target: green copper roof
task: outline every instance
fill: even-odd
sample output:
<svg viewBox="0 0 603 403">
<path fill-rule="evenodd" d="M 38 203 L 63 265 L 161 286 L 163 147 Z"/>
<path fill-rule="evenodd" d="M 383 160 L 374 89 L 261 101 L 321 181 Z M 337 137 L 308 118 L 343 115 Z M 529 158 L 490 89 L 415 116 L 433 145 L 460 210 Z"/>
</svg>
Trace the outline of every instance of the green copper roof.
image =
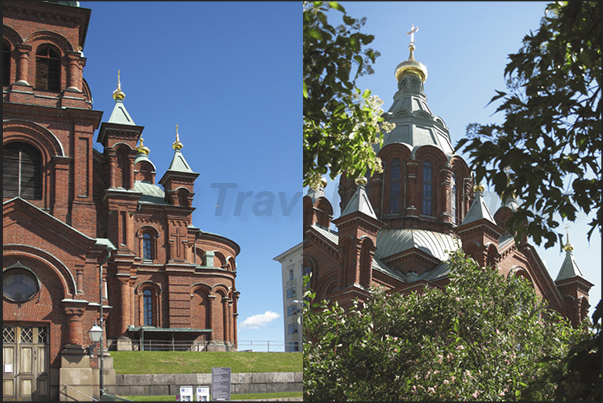
<svg viewBox="0 0 603 403">
<path fill-rule="evenodd" d="M 110 123 L 122 124 L 136 126 L 133 120 L 127 111 L 124 104 L 123 105 L 123 100 L 116 99 L 114 108 L 110 117 L 108 121 Z"/>
<path fill-rule="evenodd" d="M 373 218 L 377 219 L 377 218 L 367 195 L 364 184 L 359 183 L 356 191 L 348 203 L 344 211 L 342 212 L 341 217 L 343 217 L 357 211 L 361 212 Z"/>
<path fill-rule="evenodd" d="M 413 229 L 383 229 L 378 232 L 376 243 L 377 249 L 375 253 L 375 258 L 386 259 L 389 257 L 413 248 L 420 250 L 436 258 L 441 261 L 448 259 L 448 252 L 458 248 L 458 239 L 454 236 L 432 231 Z"/>
<path fill-rule="evenodd" d="M 50 3 L 54 3 L 64 5 L 75 7 L 80 7 L 79 1 L 44 1 Z"/>
<path fill-rule="evenodd" d="M 400 63 L 396 70 L 396 77 L 398 81 L 398 90 L 394 96 L 394 102 L 388 111 L 382 115 L 386 122 L 393 123 L 397 126 L 390 132 L 384 134 L 383 146 L 394 143 L 401 143 L 409 145 L 413 153 L 420 147 L 427 145 L 432 145 L 442 150 L 447 156 L 455 155 L 451 140 L 448 127 L 440 117 L 435 115 L 430 109 L 427 103 L 427 98 L 424 92 L 424 81 L 427 74 L 425 66 L 414 60 L 411 49 L 411 55 L 407 61 Z M 417 69 L 421 70 L 420 74 L 412 73 Z M 401 70 L 409 70 L 405 73 Z"/>
<path fill-rule="evenodd" d="M 584 278 L 574 259 L 573 254 L 571 250 L 566 250 L 566 256 L 558 275 L 555 281 L 557 282 L 563 280 L 571 278 L 578 277 Z"/>
<path fill-rule="evenodd" d="M 172 171 L 183 172 L 194 173 L 185 159 L 181 151 L 176 149 L 171 163 L 169 169 L 168 167 L 168 171 Z"/>
<path fill-rule="evenodd" d="M 476 197 L 471 205 L 467 214 L 462 223 L 462 225 L 484 219 L 488 220 L 492 223 L 496 224 L 496 222 L 493 218 L 483 198 L 481 191 L 476 192 Z"/>
</svg>

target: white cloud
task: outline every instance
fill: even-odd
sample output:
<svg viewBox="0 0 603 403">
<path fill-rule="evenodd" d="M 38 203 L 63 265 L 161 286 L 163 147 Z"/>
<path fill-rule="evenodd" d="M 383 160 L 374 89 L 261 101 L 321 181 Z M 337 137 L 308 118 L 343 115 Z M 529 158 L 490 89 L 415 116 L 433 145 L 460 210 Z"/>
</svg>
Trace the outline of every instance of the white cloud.
<svg viewBox="0 0 603 403">
<path fill-rule="evenodd" d="M 251 316 L 247 318 L 241 323 L 239 327 L 242 328 L 257 329 L 265 326 L 270 322 L 280 317 L 281 315 L 277 313 L 270 311 L 266 311 L 265 313 Z"/>
</svg>

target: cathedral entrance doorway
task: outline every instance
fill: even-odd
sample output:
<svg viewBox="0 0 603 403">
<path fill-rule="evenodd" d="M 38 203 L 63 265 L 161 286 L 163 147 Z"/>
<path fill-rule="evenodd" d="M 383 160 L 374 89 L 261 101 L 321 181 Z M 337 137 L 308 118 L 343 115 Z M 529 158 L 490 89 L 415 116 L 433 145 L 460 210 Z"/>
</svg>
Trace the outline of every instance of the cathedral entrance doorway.
<svg viewBox="0 0 603 403">
<path fill-rule="evenodd" d="M 28 400 L 49 400 L 49 358 L 48 327 L 44 326 L 20 324 L 4 324 L 3 329 L 3 401 Z"/>
</svg>

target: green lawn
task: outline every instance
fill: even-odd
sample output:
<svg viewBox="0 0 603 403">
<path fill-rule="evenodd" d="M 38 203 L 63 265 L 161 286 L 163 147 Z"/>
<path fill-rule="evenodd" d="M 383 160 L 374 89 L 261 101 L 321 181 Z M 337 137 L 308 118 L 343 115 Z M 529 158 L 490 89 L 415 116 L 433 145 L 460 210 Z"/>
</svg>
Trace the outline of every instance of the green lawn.
<svg viewBox="0 0 603 403">
<path fill-rule="evenodd" d="M 251 394 L 231 394 L 231 400 L 237 400 L 260 399 L 279 399 L 295 397 L 302 397 L 303 392 L 284 392 L 282 393 L 273 393 Z M 120 396 L 133 401 L 176 401 L 176 396 Z"/>
<path fill-rule="evenodd" d="M 117 374 L 175 374 L 198 373 L 211 373 L 212 367 L 230 367 L 232 373 L 284 372 L 303 372 L 302 353 L 236 352 L 148 352 L 114 351 L 110 353 L 113 360 L 113 366 Z"/>
</svg>

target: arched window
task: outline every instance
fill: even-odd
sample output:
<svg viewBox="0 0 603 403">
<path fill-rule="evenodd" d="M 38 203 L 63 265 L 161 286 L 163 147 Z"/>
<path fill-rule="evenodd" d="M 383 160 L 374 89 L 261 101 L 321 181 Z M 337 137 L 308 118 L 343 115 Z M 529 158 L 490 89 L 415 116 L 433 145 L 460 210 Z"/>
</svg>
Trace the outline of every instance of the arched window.
<svg viewBox="0 0 603 403">
<path fill-rule="evenodd" d="M 457 210 L 457 188 L 456 177 L 455 173 L 452 174 L 451 195 L 451 213 L 453 225 L 458 223 Z"/>
<path fill-rule="evenodd" d="M 34 147 L 25 143 L 14 142 L 8 144 L 3 147 L 3 197 L 21 197 L 25 199 L 42 199 L 42 157 L 40 152 Z"/>
<path fill-rule="evenodd" d="M 391 161 L 389 184 L 390 188 L 389 201 L 389 213 L 398 213 L 400 204 L 400 162 L 397 158 Z"/>
<path fill-rule="evenodd" d="M 153 292 L 149 289 L 145 289 L 143 293 L 143 322 L 144 326 L 154 326 L 154 298 Z"/>
<path fill-rule="evenodd" d="M 432 174 L 433 170 L 430 162 L 427 161 L 423 163 L 423 193 L 422 214 L 427 215 L 432 215 L 432 200 L 433 196 L 432 191 Z"/>
<path fill-rule="evenodd" d="M 150 233 L 146 232 L 143 235 L 142 248 L 143 246 L 143 259 L 146 260 L 153 260 L 153 252 L 152 237 Z"/>
<path fill-rule="evenodd" d="M 61 87 L 61 59 L 59 50 L 55 47 L 49 44 L 45 44 L 38 47 L 36 54 L 36 89 L 41 90 L 59 92 Z"/>
<path fill-rule="evenodd" d="M 8 41 L 4 40 L 3 43 L 3 86 L 7 86 L 10 85 L 10 76 L 11 70 L 10 72 L 11 60 L 11 47 Z"/>
<path fill-rule="evenodd" d="M 188 191 L 185 189 L 179 189 L 177 194 L 178 196 L 178 202 L 179 206 L 188 207 L 189 207 L 188 196 Z"/>
</svg>

